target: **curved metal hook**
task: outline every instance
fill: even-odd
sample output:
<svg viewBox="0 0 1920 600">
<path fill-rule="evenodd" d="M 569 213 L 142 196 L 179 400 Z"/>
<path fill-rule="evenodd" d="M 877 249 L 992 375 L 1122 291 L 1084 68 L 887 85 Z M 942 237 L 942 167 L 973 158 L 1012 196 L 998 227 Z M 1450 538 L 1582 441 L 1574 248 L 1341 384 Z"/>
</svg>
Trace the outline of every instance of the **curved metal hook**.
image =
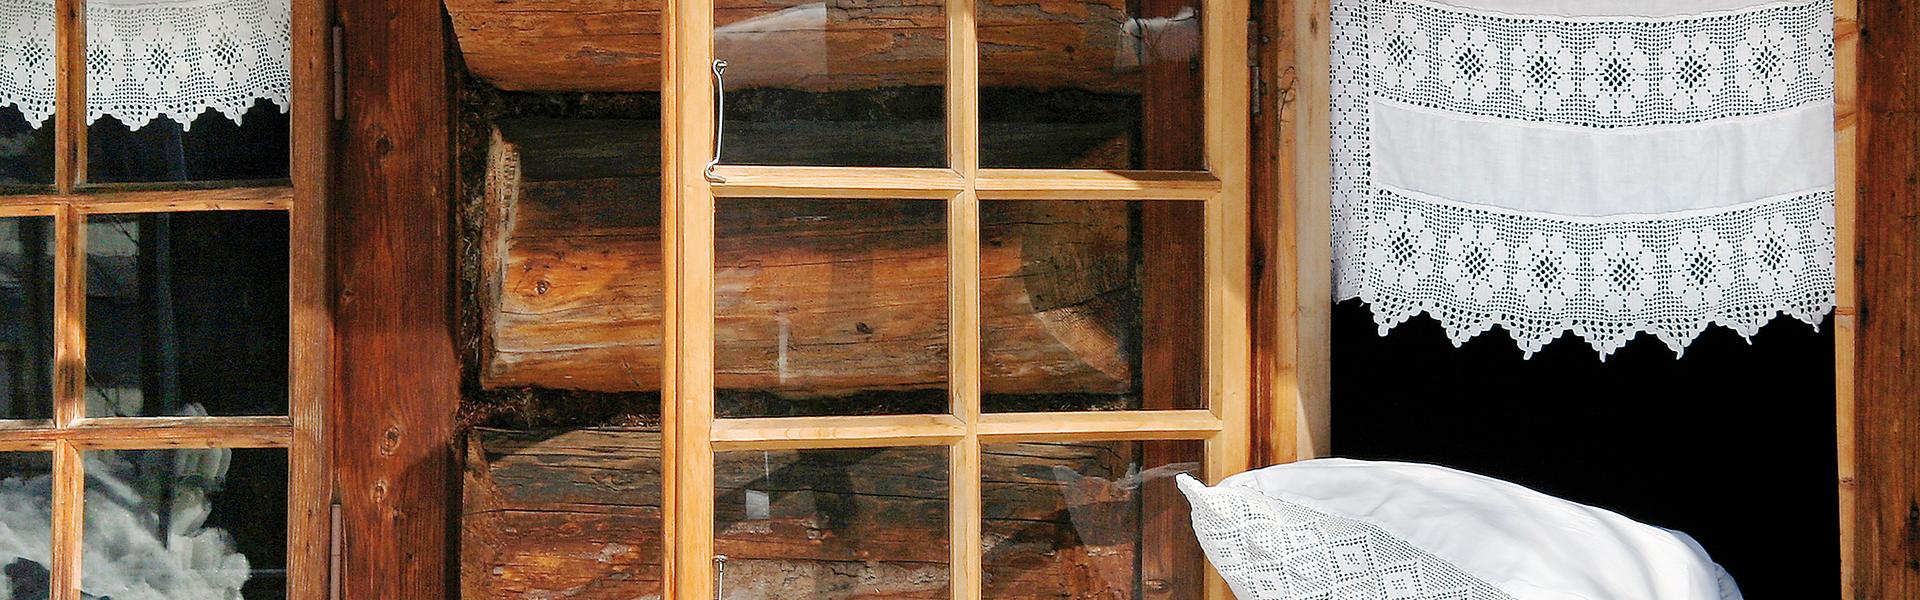
<svg viewBox="0 0 1920 600">
<path fill-rule="evenodd" d="M 723 59 L 715 59 L 712 63 L 711 69 L 715 79 L 714 85 L 715 93 L 715 120 L 713 157 L 705 167 L 705 176 L 711 183 L 724 183 L 726 178 L 715 175 L 715 168 L 720 164 L 722 144 L 724 137 L 724 72 L 728 65 L 727 61 Z"/>
</svg>

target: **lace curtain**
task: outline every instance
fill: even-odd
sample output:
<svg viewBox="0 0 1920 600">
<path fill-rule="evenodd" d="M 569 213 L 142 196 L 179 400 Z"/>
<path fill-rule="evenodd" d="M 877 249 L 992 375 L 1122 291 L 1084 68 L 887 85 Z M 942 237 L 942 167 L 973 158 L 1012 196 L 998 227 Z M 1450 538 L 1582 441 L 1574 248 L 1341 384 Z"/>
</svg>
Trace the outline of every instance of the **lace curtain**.
<svg viewBox="0 0 1920 600">
<path fill-rule="evenodd" d="M 1816 326 L 1835 303 L 1832 0 L 1755 3 L 1751 0 L 1337 0 L 1333 4 L 1333 248 L 1337 299 L 1359 298 L 1369 305 L 1382 334 L 1422 312 L 1441 322 L 1455 345 L 1500 325 L 1528 356 L 1571 331 L 1606 357 L 1643 332 L 1679 352 L 1711 324 L 1726 326 L 1747 337 L 1781 313 Z"/>
<path fill-rule="evenodd" d="M 87 4 L 87 117 L 89 124 L 108 114 L 135 130 L 162 116 L 188 127 L 202 112 L 213 110 L 236 122 L 259 100 L 268 100 L 285 112 L 290 86 L 290 0 L 89 0 Z M 55 111 L 55 0 L 0 0 L 0 107 L 15 106 L 33 127 L 43 126 Z"/>
</svg>

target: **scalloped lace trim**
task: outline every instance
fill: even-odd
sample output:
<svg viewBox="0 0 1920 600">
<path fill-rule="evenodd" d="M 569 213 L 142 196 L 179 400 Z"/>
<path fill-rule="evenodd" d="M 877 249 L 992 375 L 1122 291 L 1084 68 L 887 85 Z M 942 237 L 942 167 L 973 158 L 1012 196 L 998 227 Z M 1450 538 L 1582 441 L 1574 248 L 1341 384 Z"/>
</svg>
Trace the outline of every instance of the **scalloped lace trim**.
<svg viewBox="0 0 1920 600">
<path fill-rule="evenodd" d="M 1650 333 L 1678 354 L 1710 324 L 1719 324 L 1749 337 L 1780 313 L 1817 326 L 1835 303 L 1833 191 L 1821 191 L 1723 208 L 1670 215 L 1587 218 L 1505 211 L 1381 189 L 1368 200 L 1343 204 L 1334 231 L 1339 299 L 1359 298 L 1369 304 L 1382 334 L 1422 312 L 1441 322 L 1456 346 L 1497 325 L 1506 329 L 1528 356 L 1569 332 L 1584 338 L 1604 358 L 1643 332 Z"/>
<path fill-rule="evenodd" d="M 237 123 L 258 100 L 270 101 L 285 113 L 290 90 L 290 0 L 200 0 L 120 2 L 97 0 L 87 4 L 87 122 L 109 115 L 135 130 L 162 116 L 187 127 L 203 112 L 214 111 Z M 16 106 L 32 127 L 41 127 L 55 111 L 55 77 L 54 2 L 50 0 L 0 0 L 0 106 Z"/>
<path fill-rule="evenodd" d="M 1713 199 L 1738 203 L 1718 209 L 1594 218 L 1517 211 L 1393 189 L 1375 178 L 1375 102 L 1395 102 L 1521 126 L 1590 131 L 1596 139 L 1778 115 L 1833 98 L 1832 0 L 1759 4 L 1748 10 L 1661 19 L 1564 19 L 1481 13 L 1421 0 L 1334 0 L 1332 7 L 1332 200 L 1334 281 L 1337 300 L 1358 298 L 1370 305 L 1382 334 L 1422 312 L 1440 321 L 1455 345 L 1500 325 L 1528 356 L 1569 332 L 1584 338 L 1604 359 L 1644 331 L 1679 353 L 1711 324 L 1724 325 L 1747 337 L 1782 313 L 1816 326 L 1835 304 L 1833 202 L 1831 184 L 1784 197 Z M 1483 148 L 1487 155 L 1522 158 L 1527 148 Z M 1729 168 L 1702 156 L 1701 169 Z M 1813 169 L 1820 165 L 1780 165 L 1771 168 Z M 1630 212 L 1603 206 L 1591 214 Z"/>
</svg>

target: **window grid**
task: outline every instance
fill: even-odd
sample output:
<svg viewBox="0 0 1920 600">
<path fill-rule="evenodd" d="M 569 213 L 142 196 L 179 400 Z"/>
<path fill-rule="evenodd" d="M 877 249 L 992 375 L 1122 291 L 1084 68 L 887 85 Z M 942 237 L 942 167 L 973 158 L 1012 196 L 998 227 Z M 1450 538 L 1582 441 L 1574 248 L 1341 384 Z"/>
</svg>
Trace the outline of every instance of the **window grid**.
<svg viewBox="0 0 1920 600">
<path fill-rule="evenodd" d="M 87 149 L 85 46 L 85 0 L 56 0 L 56 97 L 53 190 L 29 189 L 0 194 L 0 217 L 51 217 L 54 221 L 54 338 L 53 419 L 0 422 L 0 450 L 51 453 L 53 460 L 53 521 L 52 600 L 80 600 L 85 451 L 197 448 L 288 448 L 288 598 L 317 599 L 325 592 L 326 481 L 322 439 L 329 344 L 324 268 L 325 211 L 329 100 L 325 43 L 326 4 L 319 0 L 293 1 L 293 96 L 302 99 L 291 106 L 289 180 L 233 181 L 91 185 L 85 181 Z M 289 231 L 289 282 L 288 415 L 261 417 L 89 417 L 85 414 L 86 360 L 86 221 L 93 215 L 258 210 L 286 212 Z"/>
<path fill-rule="evenodd" d="M 1205 444 L 1205 473 L 1211 480 L 1246 469 L 1249 455 L 1251 342 L 1248 333 L 1248 93 L 1245 3 L 1206 1 L 1204 11 L 1205 156 L 1207 172 L 1004 169 L 979 168 L 978 55 L 974 0 L 947 0 L 947 168 L 898 168 L 719 166 L 710 181 L 703 170 L 712 150 L 713 92 L 708 66 L 712 59 L 713 1 L 685 0 L 670 5 L 663 29 L 670 32 L 662 110 L 669 165 L 663 183 L 666 259 L 672 270 L 667 283 L 665 422 L 669 471 L 666 475 L 667 596 L 679 598 L 710 598 L 714 590 L 713 545 L 714 452 L 744 450 L 945 445 L 949 459 L 950 587 L 954 600 L 981 598 L 981 450 L 985 443 L 1068 441 L 1199 440 Z M 713 199 L 739 197 L 868 199 L 873 201 L 943 199 L 947 201 L 949 288 L 949 414 L 872 417 L 714 418 Z M 981 405 L 980 204 L 982 200 L 1185 200 L 1205 203 L 1206 408 L 1200 410 L 983 414 Z M 1209 575 L 1204 596 L 1215 600 L 1230 597 L 1222 581 Z"/>
</svg>

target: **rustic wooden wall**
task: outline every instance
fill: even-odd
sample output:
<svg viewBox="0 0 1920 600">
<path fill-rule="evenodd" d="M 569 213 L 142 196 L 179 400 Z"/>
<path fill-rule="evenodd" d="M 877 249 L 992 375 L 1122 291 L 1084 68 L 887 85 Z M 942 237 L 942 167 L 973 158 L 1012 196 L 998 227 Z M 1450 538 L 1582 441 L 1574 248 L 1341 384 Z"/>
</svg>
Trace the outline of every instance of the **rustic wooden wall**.
<svg viewBox="0 0 1920 600">
<path fill-rule="evenodd" d="M 1859 147 L 1859 196 L 1857 219 L 1860 253 L 1858 285 L 1860 309 L 1856 364 L 1857 490 L 1854 529 L 1854 599 L 1920 598 L 1920 283 L 1920 183 L 1920 0 L 1865 0 L 1861 6 L 1861 139 Z"/>
<path fill-rule="evenodd" d="M 335 13 L 344 33 L 344 117 L 336 144 L 335 196 L 330 204 L 331 244 L 329 266 L 334 274 L 335 378 L 328 426 L 337 499 L 342 509 L 345 560 L 338 581 L 340 597 L 357 600 L 447 599 L 453 567 L 451 506 L 457 501 L 452 445 L 460 368 L 453 352 L 450 175 L 448 48 L 442 10 L 436 0 L 337 0 Z"/>
</svg>

